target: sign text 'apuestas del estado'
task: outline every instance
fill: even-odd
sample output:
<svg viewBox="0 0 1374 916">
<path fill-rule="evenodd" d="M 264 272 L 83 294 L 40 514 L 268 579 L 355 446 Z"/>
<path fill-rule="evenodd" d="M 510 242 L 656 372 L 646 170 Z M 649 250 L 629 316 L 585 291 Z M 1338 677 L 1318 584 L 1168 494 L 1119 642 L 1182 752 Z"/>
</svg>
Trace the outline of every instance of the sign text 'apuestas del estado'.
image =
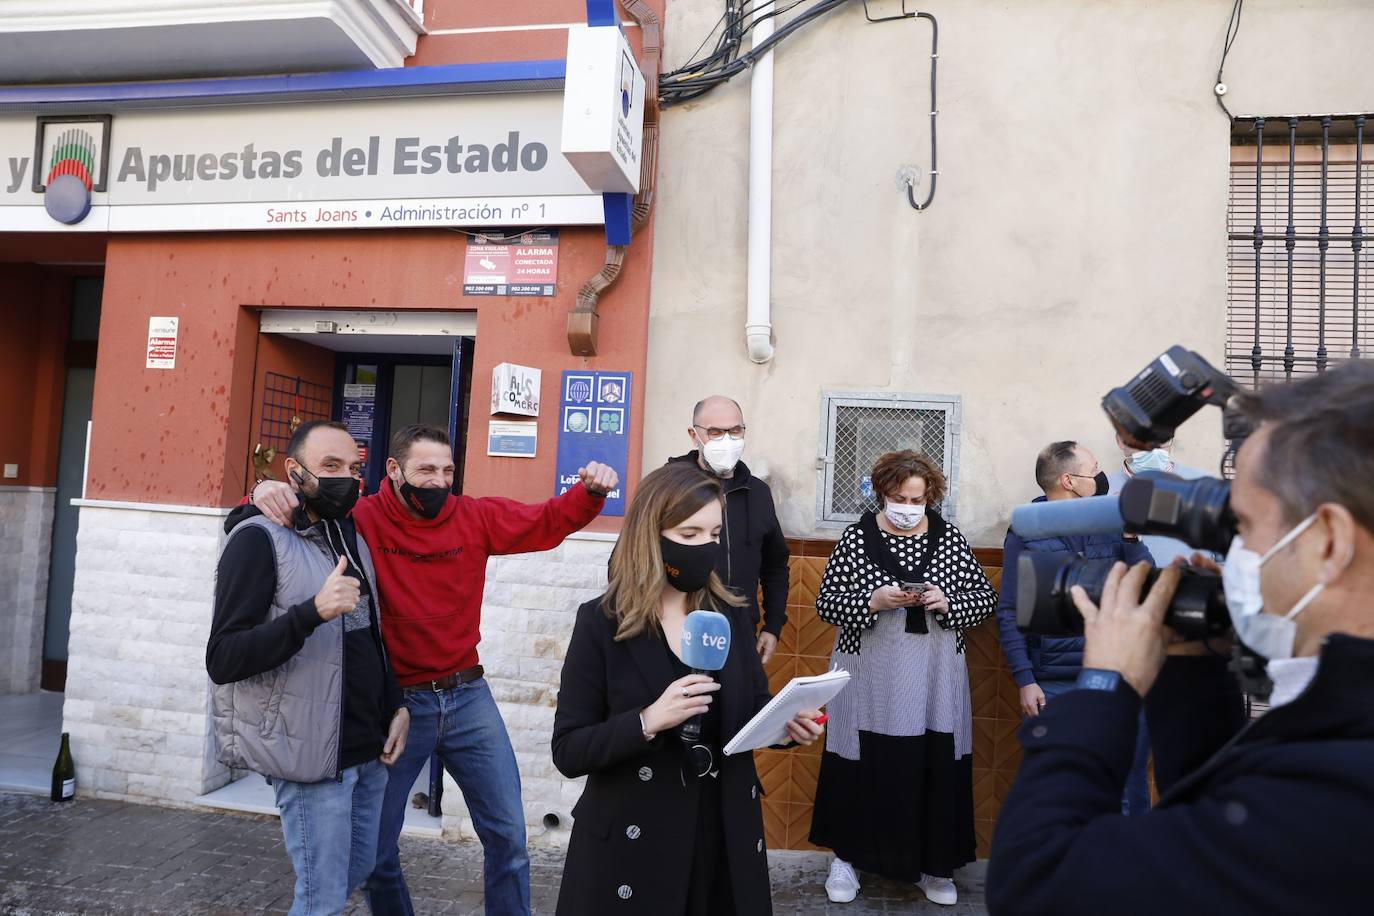
<svg viewBox="0 0 1374 916">
<path fill-rule="evenodd" d="M 113 179 L 118 183 L 139 182 L 152 191 L 165 182 L 297 178 L 308 168 L 322 178 L 375 176 L 382 170 L 391 175 L 415 175 L 539 171 L 549 162 L 548 146 L 538 142 L 522 143 L 519 131 L 509 131 L 505 140 L 494 144 L 462 141 L 461 135 L 453 135 L 442 143 L 425 145 L 420 137 L 397 137 L 383 155 L 381 137 L 371 136 L 366 146 L 344 146 L 342 138 L 334 137 L 328 145 L 315 151 L 259 149 L 255 143 L 248 143 L 238 150 L 167 154 L 146 151 L 140 146 L 127 147 Z"/>
</svg>

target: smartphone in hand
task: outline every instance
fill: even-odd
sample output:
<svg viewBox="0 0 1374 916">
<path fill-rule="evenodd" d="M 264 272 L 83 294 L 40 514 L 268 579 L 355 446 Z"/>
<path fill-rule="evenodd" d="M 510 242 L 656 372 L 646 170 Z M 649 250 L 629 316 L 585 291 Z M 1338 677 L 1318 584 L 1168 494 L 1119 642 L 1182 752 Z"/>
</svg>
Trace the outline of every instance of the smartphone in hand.
<svg viewBox="0 0 1374 916">
<path fill-rule="evenodd" d="M 919 595 L 925 592 L 931 585 L 927 582 L 901 582 L 899 585 L 903 591 Z"/>
</svg>

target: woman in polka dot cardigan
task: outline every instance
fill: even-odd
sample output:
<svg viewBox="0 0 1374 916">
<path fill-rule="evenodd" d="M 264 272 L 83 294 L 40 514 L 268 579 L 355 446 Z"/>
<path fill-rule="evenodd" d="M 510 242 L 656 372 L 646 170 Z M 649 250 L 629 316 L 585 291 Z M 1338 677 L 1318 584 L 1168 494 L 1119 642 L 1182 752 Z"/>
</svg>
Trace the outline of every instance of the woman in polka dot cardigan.
<svg viewBox="0 0 1374 916">
<path fill-rule="evenodd" d="M 831 662 L 852 674 L 851 684 L 829 705 L 829 727 L 816 796 L 811 841 L 837 853 L 826 886 L 831 902 L 850 902 L 860 889 L 855 869 L 918 883 L 932 902 L 951 905 L 958 900 L 952 879 L 954 869 L 975 859 L 972 793 L 971 698 L 961 630 L 979 624 L 994 613 L 998 597 L 959 531 L 936 512 L 946 493 L 946 479 L 932 460 L 911 450 L 884 454 L 874 466 L 871 479 L 883 507 L 847 528 L 829 559 L 817 600 L 818 615 L 839 629 Z"/>
</svg>

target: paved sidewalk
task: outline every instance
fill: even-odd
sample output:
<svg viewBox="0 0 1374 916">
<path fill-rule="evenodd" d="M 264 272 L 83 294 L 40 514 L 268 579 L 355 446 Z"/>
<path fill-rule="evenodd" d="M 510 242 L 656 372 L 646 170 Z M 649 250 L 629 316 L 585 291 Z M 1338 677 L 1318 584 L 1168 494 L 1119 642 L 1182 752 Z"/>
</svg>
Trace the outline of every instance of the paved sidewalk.
<svg viewBox="0 0 1374 916">
<path fill-rule="evenodd" d="M 0 914 L 203 914 L 284 913 L 291 901 L 293 877 L 276 818 L 81 799 L 61 806 L 36 796 L 0 795 Z M 961 901 L 957 907 L 932 906 L 915 888 L 868 877 L 859 899 L 849 905 L 829 905 L 822 885 L 830 857 L 819 853 L 777 852 L 770 854 L 776 916 L 831 913 L 852 916 L 886 913 L 984 915 L 981 862 L 957 875 Z M 405 837 L 401 851 L 418 914 L 482 914 L 481 848 L 477 845 Z M 553 914 L 562 867 L 563 851 L 534 848 L 531 852 L 534 912 Z M 367 908 L 356 895 L 347 913 L 367 914 Z"/>
</svg>

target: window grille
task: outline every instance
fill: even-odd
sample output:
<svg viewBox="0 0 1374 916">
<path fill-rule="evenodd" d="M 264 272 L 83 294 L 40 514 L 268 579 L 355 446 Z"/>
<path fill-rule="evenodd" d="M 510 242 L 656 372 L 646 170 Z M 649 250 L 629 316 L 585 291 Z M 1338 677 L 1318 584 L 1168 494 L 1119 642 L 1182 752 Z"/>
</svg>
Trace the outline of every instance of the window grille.
<svg viewBox="0 0 1374 916">
<path fill-rule="evenodd" d="M 293 377 L 267 371 L 264 376 L 263 399 L 259 440 L 263 448 L 274 448 L 279 455 L 284 455 L 293 431 L 292 417 L 299 417 L 301 422 L 331 419 L 332 391 L 330 387 L 311 382 L 299 377 Z"/>
<path fill-rule="evenodd" d="M 1371 255 L 1362 223 L 1368 220 L 1374 197 L 1374 172 L 1364 142 L 1367 116 L 1250 119 L 1237 120 L 1233 134 L 1228 215 L 1228 295 L 1226 369 L 1239 383 L 1253 385 L 1323 371 L 1338 360 L 1374 356 L 1374 334 L 1371 330 Z"/>
<path fill-rule="evenodd" d="M 887 452 L 910 449 L 929 456 L 941 469 L 947 480 L 947 491 L 943 506 L 936 507 L 951 522 L 956 516 L 961 402 L 959 396 L 902 394 L 884 392 L 827 390 L 822 393 L 821 416 L 822 448 L 818 463 L 817 525 L 821 527 L 841 527 L 856 521 L 864 511 L 878 507 L 868 474 L 879 456 Z"/>
</svg>

